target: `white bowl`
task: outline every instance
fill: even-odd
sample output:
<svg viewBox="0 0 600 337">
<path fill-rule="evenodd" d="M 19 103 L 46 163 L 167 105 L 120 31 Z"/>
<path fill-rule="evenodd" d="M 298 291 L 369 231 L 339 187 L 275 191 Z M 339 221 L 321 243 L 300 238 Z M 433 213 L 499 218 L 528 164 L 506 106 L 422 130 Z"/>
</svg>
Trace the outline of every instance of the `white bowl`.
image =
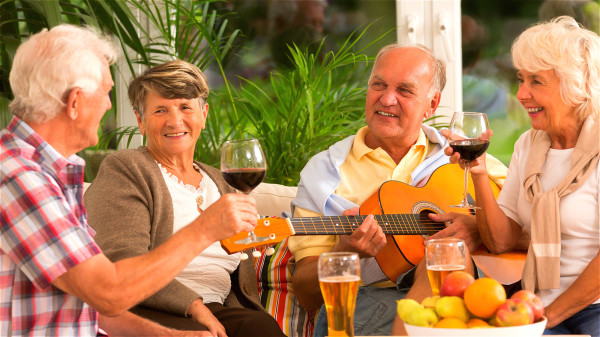
<svg viewBox="0 0 600 337">
<path fill-rule="evenodd" d="M 480 328 L 470 329 L 456 329 L 438 328 L 415 326 L 404 323 L 407 332 L 409 336 L 481 336 L 486 337 L 505 336 L 524 336 L 531 337 L 542 336 L 548 319 L 545 318 L 541 321 L 527 325 L 507 327 Z"/>
</svg>

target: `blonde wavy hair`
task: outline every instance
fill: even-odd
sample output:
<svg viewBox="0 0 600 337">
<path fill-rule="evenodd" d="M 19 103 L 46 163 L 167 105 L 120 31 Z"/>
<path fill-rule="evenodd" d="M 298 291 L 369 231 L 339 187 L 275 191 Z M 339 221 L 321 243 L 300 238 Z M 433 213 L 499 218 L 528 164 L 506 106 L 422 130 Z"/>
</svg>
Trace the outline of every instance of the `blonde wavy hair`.
<svg viewBox="0 0 600 337">
<path fill-rule="evenodd" d="M 600 36 L 593 32 L 582 27 L 572 18 L 568 16 L 561 16 L 548 21 L 539 23 L 525 30 L 513 43 L 511 50 L 513 64 L 517 69 L 532 72 L 548 70 L 554 70 L 560 80 L 560 95 L 562 100 L 575 108 L 575 115 L 582 120 L 589 116 L 598 117 L 600 109 Z"/>
</svg>

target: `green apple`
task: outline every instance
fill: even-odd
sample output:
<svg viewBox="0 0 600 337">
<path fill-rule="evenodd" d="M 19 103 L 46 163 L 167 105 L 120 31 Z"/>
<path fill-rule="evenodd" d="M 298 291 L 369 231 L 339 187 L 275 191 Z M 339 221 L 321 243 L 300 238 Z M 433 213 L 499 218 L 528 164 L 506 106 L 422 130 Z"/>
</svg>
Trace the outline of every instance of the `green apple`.
<svg viewBox="0 0 600 337">
<path fill-rule="evenodd" d="M 455 296 L 446 296 L 441 298 L 436 302 L 435 310 L 438 316 L 442 318 L 449 317 L 453 317 L 461 320 L 465 322 L 469 321 L 470 315 L 466 307 L 462 298 Z"/>
<path fill-rule="evenodd" d="M 412 325 L 427 327 L 431 327 L 437 323 L 439 319 L 434 310 L 430 308 L 425 308 L 421 306 L 414 310 L 410 311 L 407 316 L 405 322 Z"/>
<path fill-rule="evenodd" d="M 435 295 L 435 296 L 426 297 L 421 303 L 425 308 L 430 308 L 435 309 L 436 304 L 440 297 L 439 295 Z"/>
<path fill-rule="evenodd" d="M 397 301 L 397 311 L 398 315 L 403 321 L 407 321 L 408 314 L 413 311 L 419 308 L 420 308 L 424 307 L 416 301 L 411 299 L 403 299 Z"/>
</svg>

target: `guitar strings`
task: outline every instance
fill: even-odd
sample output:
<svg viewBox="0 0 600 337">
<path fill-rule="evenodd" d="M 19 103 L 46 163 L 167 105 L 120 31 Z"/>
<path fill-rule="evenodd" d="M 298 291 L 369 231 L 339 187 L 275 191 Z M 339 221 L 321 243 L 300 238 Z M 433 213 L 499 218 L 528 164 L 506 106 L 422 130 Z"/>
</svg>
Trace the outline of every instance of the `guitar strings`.
<svg viewBox="0 0 600 337">
<path fill-rule="evenodd" d="M 415 219 L 415 217 L 402 214 L 393 214 L 389 215 L 385 215 L 386 219 L 379 215 L 375 215 L 375 217 L 379 222 L 397 224 L 405 224 L 409 225 L 414 223 L 425 224 L 443 225 L 443 223 L 420 217 Z M 356 223 L 364 221 L 365 216 L 360 216 L 344 217 L 338 216 L 340 217 L 316 217 L 294 218 L 290 219 L 292 223 L 319 223 L 323 224 L 330 223 L 338 223 L 342 224 L 349 223 Z"/>
<path fill-rule="evenodd" d="M 415 222 L 437 224 L 441 224 L 441 222 L 437 222 L 424 217 L 418 214 L 388 214 L 384 215 L 374 215 L 376 219 L 379 218 L 378 222 L 397 222 L 406 223 Z M 327 217 L 309 217 L 291 218 L 290 220 L 293 222 L 316 222 L 343 223 L 354 223 L 365 220 L 367 216 L 331 216 Z"/>
<path fill-rule="evenodd" d="M 389 234 L 403 235 L 420 234 L 432 234 L 446 227 L 444 223 L 437 222 L 424 218 L 417 214 L 386 214 L 382 215 L 375 215 L 375 217 L 384 229 L 384 233 Z M 290 220 L 296 229 L 300 226 L 306 233 L 301 233 L 297 232 L 297 234 L 350 234 L 367 216 L 358 216 L 343 216 L 319 217 L 291 218 Z"/>
</svg>

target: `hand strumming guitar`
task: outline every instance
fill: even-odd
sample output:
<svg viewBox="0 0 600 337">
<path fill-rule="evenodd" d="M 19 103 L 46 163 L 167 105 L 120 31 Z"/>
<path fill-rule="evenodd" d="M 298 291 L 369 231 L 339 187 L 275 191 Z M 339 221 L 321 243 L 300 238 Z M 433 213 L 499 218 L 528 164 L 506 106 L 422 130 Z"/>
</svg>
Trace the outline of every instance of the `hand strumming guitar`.
<svg viewBox="0 0 600 337">
<path fill-rule="evenodd" d="M 335 252 L 357 252 L 361 258 L 368 258 L 377 255 L 384 247 L 387 241 L 382 229 L 372 215 L 369 215 L 361 225 L 355 229 L 351 235 L 340 235 L 339 240 L 331 250 Z M 343 212 L 342 215 L 347 216 L 358 214 L 358 208 L 353 208 Z"/>
<path fill-rule="evenodd" d="M 440 214 L 430 213 L 429 218 L 434 221 L 439 222 L 444 222 L 448 225 L 446 228 L 428 237 L 427 240 L 432 239 L 436 239 L 448 237 L 452 237 L 464 240 L 468 248 L 471 253 L 477 249 L 481 243 L 481 238 L 478 230 L 475 216 L 451 212 L 449 213 L 444 213 Z"/>
</svg>

